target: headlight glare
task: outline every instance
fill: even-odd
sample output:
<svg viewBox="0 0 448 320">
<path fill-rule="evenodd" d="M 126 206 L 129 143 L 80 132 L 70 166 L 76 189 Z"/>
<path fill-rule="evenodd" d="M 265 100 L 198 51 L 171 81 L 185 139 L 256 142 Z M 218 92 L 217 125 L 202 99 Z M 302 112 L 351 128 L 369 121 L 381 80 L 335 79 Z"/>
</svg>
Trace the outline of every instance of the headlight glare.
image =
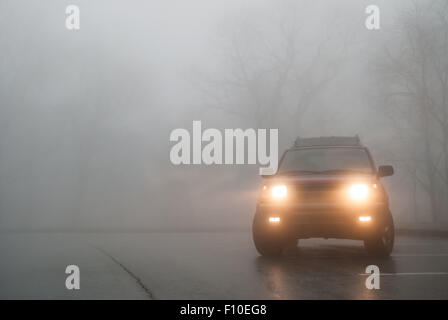
<svg viewBox="0 0 448 320">
<path fill-rule="evenodd" d="M 361 184 L 354 184 L 349 187 L 349 196 L 354 200 L 358 201 L 362 201 L 367 199 L 369 195 L 369 189 L 367 185 L 365 184 L 359 183 Z"/>
<path fill-rule="evenodd" d="M 287 193 L 287 189 L 285 185 L 278 185 L 273 187 L 271 192 L 272 198 L 277 199 L 283 199 L 286 197 Z"/>
</svg>

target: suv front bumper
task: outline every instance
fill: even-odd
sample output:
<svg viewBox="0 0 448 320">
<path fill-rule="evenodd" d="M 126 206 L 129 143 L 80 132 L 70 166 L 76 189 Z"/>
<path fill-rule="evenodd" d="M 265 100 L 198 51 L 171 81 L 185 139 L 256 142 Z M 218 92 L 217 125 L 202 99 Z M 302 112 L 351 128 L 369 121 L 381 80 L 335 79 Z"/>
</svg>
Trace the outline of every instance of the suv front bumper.
<svg viewBox="0 0 448 320">
<path fill-rule="evenodd" d="M 277 233 L 286 233 L 294 235 L 297 238 L 331 238 L 354 239 L 362 240 L 375 235 L 389 214 L 388 204 L 381 202 L 377 202 L 366 205 L 351 206 L 336 204 L 323 204 L 291 205 L 265 204 L 261 203 L 257 205 L 257 213 L 259 221 L 265 221 L 266 225 L 270 232 Z M 278 217 L 280 221 L 274 223 L 268 220 L 272 217 Z M 370 221 L 360 221 L 360 217 L 370 217 Z"/>
</svg>

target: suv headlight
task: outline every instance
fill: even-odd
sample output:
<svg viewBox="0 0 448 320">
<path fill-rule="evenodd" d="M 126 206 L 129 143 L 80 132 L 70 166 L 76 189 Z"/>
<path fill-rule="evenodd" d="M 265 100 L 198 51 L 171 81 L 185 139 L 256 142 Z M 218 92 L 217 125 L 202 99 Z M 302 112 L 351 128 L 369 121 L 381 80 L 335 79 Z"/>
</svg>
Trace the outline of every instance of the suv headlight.
<svg viewBox="0 0 448 320">
<path fill-rule="evenodd" d="M 271 190 L 271 194 L 272 198 L 278 200 L 286 198 L 287 192 L 287 187 L 284 185 L 275 185 L 277 186 L 273 186 Z"/>
<path fill-rule="evenodd" d="M 351 199 L 358 201 L 362 201 L 367 199 L 369 195 L 369 188 L 367 184 L 360 183 L 358 184 L 354 184 L 349 187 L 349 195 Z"/>
</svg>

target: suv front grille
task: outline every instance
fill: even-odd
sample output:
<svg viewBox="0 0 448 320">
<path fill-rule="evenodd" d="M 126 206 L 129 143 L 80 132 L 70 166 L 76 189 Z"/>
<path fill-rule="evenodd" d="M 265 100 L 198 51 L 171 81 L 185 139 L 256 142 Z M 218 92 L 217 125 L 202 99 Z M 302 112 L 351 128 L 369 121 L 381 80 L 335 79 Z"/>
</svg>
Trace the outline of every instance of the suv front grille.
<svg viewBox="0 0 448 320">
<path fill-rule="evenodd" d="M 307 184 L 297 185 L 295 194 L 299 202 L 307 204 L 310 203 L 333 203 L 338 202 L 341 198 L 341 194 L 343 191 L 343 186 L 336 184 L 320 183 L 322 184 Z"/>
</svg>

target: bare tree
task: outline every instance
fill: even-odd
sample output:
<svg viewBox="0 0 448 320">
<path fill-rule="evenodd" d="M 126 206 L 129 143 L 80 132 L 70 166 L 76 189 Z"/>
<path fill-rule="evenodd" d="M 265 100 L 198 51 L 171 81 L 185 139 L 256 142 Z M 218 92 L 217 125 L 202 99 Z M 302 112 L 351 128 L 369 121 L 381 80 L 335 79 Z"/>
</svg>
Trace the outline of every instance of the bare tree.
<svg viewBox="0 0 448 320">
<path fill-rule="evenodd" d="M 403 13 L 397 23 L 397 28 L 376 65 L 381 98 L 380 103 L 381 111 L 389 118 L 394 127 L 396 136 L 400 139 L 400 151 L 396 153 L 421 190 L 428 196 L 433 221 L 439 221 L 447 217 L 448 167 L 448 3 L 445 1 L 415 2 L 410 9 Z"/>
<path fill-rule="evenodd" d="M 313 12 L 309 2 L 302 1 L 294 5 L 288 4 L 281 8 L 279 15 L 273 14 L 261 21 L 255 20 L 250 16 L 246 16 L 240 21 L 235 22 L 223 32 L 220 53 L 223 71 L 205 77 L 202 88 L 206 101 L 205 105 L 209 109 L 217 110 L 228 115 L 233 115 L 256 127 L 272 127 L 281 128 L 283 136 L 290 140 L 297 134 L 303 116 L 313 105 L 314 100 L 322 95 L 327 86 L 336 78 L 341 65 L 346 59 L 348 46 L 353 36 L 348 32 L 341 32 L 337 15 L 321 17 L 318 21 L 310 19 Z"/>
</svg>

